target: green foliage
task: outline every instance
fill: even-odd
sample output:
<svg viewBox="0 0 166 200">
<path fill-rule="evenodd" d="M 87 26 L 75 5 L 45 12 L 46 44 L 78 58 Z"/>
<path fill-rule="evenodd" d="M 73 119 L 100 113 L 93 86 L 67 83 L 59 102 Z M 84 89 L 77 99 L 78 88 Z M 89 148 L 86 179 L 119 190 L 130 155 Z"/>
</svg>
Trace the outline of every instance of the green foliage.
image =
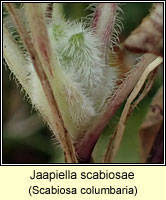
<svg viewBox="0 0 166 200">
<path fill-rule="evenodd" d="M 3 73 L 3 121 L 4 125 L 3 134 L 3 163 L 51 163 L 64 162 L 63 158 L 63 154 L 58 145 L 54 145 L 54 140 L 50 140 L 51 135 L 47 129 L 42 127 L 36 131 L 24 137 L 18 137 L 15 133 L 13 134 L 11 129 L 7 129 L 7 124 L 12 116 L 12 109 L 16 111 L 11 104 L 13 104 L 14 100 L 10 98 L 11 96 L 22 105 L 26 106 L 25 112 L 30 114 L 30 106 L 25 102 L 27 101 L 22 102 L 22 96 L 19 95 L 18 88 L 13 87 L 15 84 L 13 80 L 9 83 L 9 81 L 4 77 L 7 77 L 9 72 L 5 70 Z M 144 119 L 146 112 L 151 101 L 153 96 L 162 83 L 162 76 L 160 72 L 152 89 L 148 95 L 139 105 L 137 109 L 133 113 L 128 121 L 126 129 L 122 143 L 119 152 L 115 161 L 117 163 L 139 163 L 139 149 L 138 130 L 140 125 Z M 126 38 L 132 30 L 137 27 L 143 18 L 148 12 L 149 8 L 151 8 L 152 3 L 127 3 L 121 6 L 124 12 L 123 19 L 124 29 L 121 37 Z M 123 105 L 115 115 L 105 130 L 98 142 L 95 149 L 94 153 L 94 157 L 96 162 L 101 162 L 101 159 L 114 128 L 120 117 L 120 114 L 122 110 Z M 65 14 L 68 19 L 73 18 L 79 19 L 82 17 L 87 15 L 89 11 L 85 11 L 85 9 L 88 5 L 88 3 L 63 3 Z M 77 40 L 82 41 L 82 34 L 78 35 L 71 39 L 74 41 Z M 36 115 L 34 112 L 32 115 Z M 11 131 L 9 134 L 8 130 Z"/>
</svg>

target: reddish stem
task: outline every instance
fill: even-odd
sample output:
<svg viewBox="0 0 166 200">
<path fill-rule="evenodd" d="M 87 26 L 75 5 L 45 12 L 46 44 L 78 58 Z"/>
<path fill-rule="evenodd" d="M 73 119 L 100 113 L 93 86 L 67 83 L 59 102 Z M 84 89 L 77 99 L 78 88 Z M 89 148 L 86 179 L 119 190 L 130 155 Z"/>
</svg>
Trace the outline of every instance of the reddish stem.
<svg viewBox="0 0 166 200">
<path fill-rule="evenodd" d="M 84 134 L 84 136 L 78 140 L 76 144 L 75 145 L 76 150 L 79 160 L 80 163 L 89 163 L 91 158 L 91 155 L 95 145 L 101 134 L 104 129 L 114 114 L 127 97 L 131 91 L 132 91 L 140 77 L 146 68 L 157 56 L 156 56 L 152 54 L 145 54 L 140 61 L 132 71 L 125 79 L 116 91 L 105 112 L 100 118 L 98 122 L 94 128 L 88 132 Z"/>
</svg>

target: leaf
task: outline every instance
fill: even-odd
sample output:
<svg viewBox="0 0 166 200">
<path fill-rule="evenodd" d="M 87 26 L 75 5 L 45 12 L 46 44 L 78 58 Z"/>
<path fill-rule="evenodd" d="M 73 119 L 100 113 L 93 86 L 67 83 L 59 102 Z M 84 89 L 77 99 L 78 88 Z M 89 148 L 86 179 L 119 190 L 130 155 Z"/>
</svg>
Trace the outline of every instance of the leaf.
<svg viewBox="0 0 166 200">
<path fill-rule="evenodd" d="M 117 154 L 123 137 L 126 124 L 128 118 L 131 113 L 136 106 L 143 98 L 147 93 L 152 85 L 150 81 L 148 81 L 148 85 L 150 86 L 145 86 L 144 90 L 143 91 L 135 102 L 134 101 L 138 95 L 140 93 L 141 89 L 145 83 L 146 80 L 150 73 L 151 74 L 156 69 L 163 60 L 162 57 L 157 57 L 153 62 L 149 64 L 141 76 L 139 80 L 135 86 L 133 90 L 128 98 L 122 113 L 118 124 L 114 132 L 110 142 L 109 145 L 108 150 L 107 150 L 105 155 L 104 162 L 112 162 Z M 133 101 L 135 105 L 134 106 L 132 105 Z M 152 78 L 154 77 L 153 76 L 149 76 Z M 153 83 L 153 78 L 152 80 Z M 113 137 L 113 142 L 112 140 Z"/>
<path fill-rule="evenodd" d="M 139 27 L 134 30 L 129 37 L 125 40 L 124 45 L 125 47 L 134 52 L 140 52 L 147 53 L 147 52 L 156 54 L 162 56 L 163 54 L 163 3 L 154 3 L 151 11 L 149 15 L 145 17 Z"/>
<path fill-rule="evenodd" d="M 145 120 L 141 126 L 139 132 L 140 144 L 141 158 L 142 162 L 145 162 L 148 158 L 155 140 L 162 127 L 163 119 L 163 87 L 161 87 L 155 96 L 152 102 L 148 112 Z"/>
<path fill-rule="evenodd" d="M 117 3 L 99 3 L 96 8 L 93 18 L 92 25 L 94 32 L 101 40 L 102 43 L 103 41 L 103 50 L 105 51 L 108 47 L 110 41 L 111 39 L 111 43 L 116 43 L 117 45 L 118 35 L 119 33 L 122 28 L 122 24 L 119 18 L 119 12 L 123 12 L 122 11 L 118 5 Z M 113 37 L 115 39 L 113 42 Z"/>
<path fill-rule="evenodd" d="M 51 122 L 51 127 L 53 131 L 58 137 L 63 148 L 65 154 L 66 162 L 77 162 L 77 160 L 73 144 L 70 136 L 64 125 L 64 121 L 63 120 L 54 94 L 52 84 L 50 83 L 53 76 L 53 70 L 50 44 L 49 41 L 44 19 L 43 18 L 43 9 L 42 4 L 26 4 L 27 18 L 29 18 L 29 25 L 31 32 L 32 39 L 27 31 L 18 14 L 15 7 L 12 3 L 6 3 L 6 8 L 7 6 L 8 11 L 12 18 L 23 42 L 24 42 L 26 48 L 29 53 L 33 65 L 38 78 L 39 78 L 41 85 L 42 92 L 42 96 L 45 95 L 47 103 L 51 112 L 50 111 L 51 118 L 46 118 L 48 113 L 42 117 L 47 119 L 49 125 Z M 7 47 L 4 46 L 4 51 L 6 48 L 6 58 L 7 62 L 11 67 L 15 67 L 17 64 L 16 62 L 12 65 L 13 58 L 12 60 L 9 53 L 7 53 Z M 22 60 L 21 59 L 17 68 L 18 79 L 21 76 L 22 68 L 18 74 L 18 67 L 21 67 Z M 11 39 L 10 44 L 12 44 L 12 50 L 14 50 L 15 46 L 14 42 Z M 8 32 L 6 31 L 6 46 L 8 45 L 7 38 L 11 38 L 7 34 Z M 26 78 L 22 77 L 20 83 L 25 82 Z M 20 53 L 16 47 L 18 56 Z M 33 16 L 36 20 L 31 20 Z M 39 24 L 42 31 L 39 30 Z M 13 72 L 17 70 L 13 68 Z M 34 28 L 36 24 L 37 29 Z"/>
<path fill-rule="evenodd" d="M 118 87 L 114 93 L 112 98 L 105 110 L 105 111 L 99 118 L 96 125 L 85 134 L 80 137 L 80 142 L 78 139 L 78 143 L 75 146 L 78 157 L 81 158 L 81 162 L 89 162 L 91 154 L 96 143 L 102 132 L 116 111 L 120 106 L 127 98 L 128 96 L 135 86 L 140 77 L 149 64 L 155 60 L 156 56 L 152 54 L 145 54 L 131 71 L 128 75 Z"/>
</svg>

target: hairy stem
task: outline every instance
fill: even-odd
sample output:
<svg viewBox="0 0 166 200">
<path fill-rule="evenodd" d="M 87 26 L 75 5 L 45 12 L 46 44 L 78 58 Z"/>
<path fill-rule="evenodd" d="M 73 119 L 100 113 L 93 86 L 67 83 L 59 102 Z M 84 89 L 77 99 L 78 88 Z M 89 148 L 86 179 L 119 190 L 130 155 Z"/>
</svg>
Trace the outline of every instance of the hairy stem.
<svg viewBox="0 0 166 200">
<path fill-rule="evenodd" d="M 99 137 L 106 126 L 116 111 L 128 96 L 135 86 L 139 79 L 142 74 L 148 65 L 155 60 L 156 56 L 152 54 L 145 54 L 141 59 L 136 66 L 128 75 L 119 87 L 115 92 L 103 115 L 99 118 L 98 123 L 81 138 L 80 139 L 75 145 L 76 151 L 78 155 L 79 159 L 79 162 L 85 163 L 89 163 L 93 149 Z"/>
<path fill-rule="evenodd" d="M 61 115 L 59 111 L 57 103 L 52 90 L 51 85 L 49 81 L 48 76 L 46 73 L 47 69 L 44 69 L 42 63 L 44 58 L 46 64 L 50 64 L 49 59 L 48 53 L 48 49 L 45 45 L 43 49 L 39 48 L 37 51 L 31 40 L 26 30 L 18 16 L 13 4 L 11 3 L 6 3 L 6 6 L 14 22 L 23 41 L 30 55 L 36 72 L 39 78 L 46 97 L 51 109 L 54 121 L 52 125 L 53 129 L 53 133 L 54 131 L 57 133 L 62 146 L 65 153 L 66 158 L 66 162 L 71 163 L 75 163 L 78 161 L 77 160 L 74 148 L 69 134 L 64 126 L 64 123 Z M 45 56 L 41 60 L 41 55 Z M 51 75 L 51 68 L 49 68 L 50 73 Z M 45 31 L 44 34 L 48 34 Z M 40 54 L 38 54 L 40 50 L 41 50 Z"/>
<path fill-rule="evenodd" d="M 117 154 L 118 151 L 124 134 L 125 126 L 127 119 L 129 115 L 129 113 L 131 109 L 131 105 L 134 100 L 137 96 L 144 84 L 146 80 L 148 75 L 160 65 L 158 64 L 161 64 L 163 60 L 162 57 L 158 57 L 151 63 L 150 63 L 141 76 L 139 80 L 129 97 L 126 103 L 124 108 L 120 119 L 116 129 L 114 133 L 115 136 L 113 144 L 111 146 L 110 150 L 106 152 L 104 162 L 112 162 Z"/>
</svg>

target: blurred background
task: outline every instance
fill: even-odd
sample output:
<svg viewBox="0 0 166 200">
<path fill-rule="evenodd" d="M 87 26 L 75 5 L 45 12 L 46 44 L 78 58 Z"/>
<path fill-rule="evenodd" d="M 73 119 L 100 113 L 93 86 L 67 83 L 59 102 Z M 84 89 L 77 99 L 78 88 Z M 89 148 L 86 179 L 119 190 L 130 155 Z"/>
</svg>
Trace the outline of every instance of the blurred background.
<svg viewBox="0 0 166 200">
<path fill-rule="evenodd" d="M 3 70 L 3 164 L 12 164 L 55 163 L 64 163 L 63 152 L 62 152 L 58 143 L 48 128 L 43 122 L 40 117 L 31 107 L 31 106 L 24 97 L 24 93 L 20 91 L 20 86 L 16 84 L 8 69 L 4 65 Z M 118 154 L 114 162 L 117 163 L 140 163 L 138 131 L 140 125 L 143 121 L 150 103 L 157 90 L 163 83 L 162 67 L 160 68 L 152 89 L 144 99 L 137 107 L 129 119 L 126 128 L 123 140 Z M 128 3 L 120 5 L 124 12 L 123 17 L 124 30 L 120 36 L 120 40 L 123 41 L 130 33 L 134 29 L 139 25 L 144 16 L 146 16 L 152 5 L 151 3 Z M 122 105 L 104 131 L 96 146 L 93 154 L 95 162 L 100 163 L 110 137 L 115 127 L 119 120 L 123 105 Z M 90 4 L 86 3 L 63 3 L 65 15 L 67 19 L 81 19 L 81 17 L 86 16 L 90 12 L 84 9 Z"/>
</svg>

